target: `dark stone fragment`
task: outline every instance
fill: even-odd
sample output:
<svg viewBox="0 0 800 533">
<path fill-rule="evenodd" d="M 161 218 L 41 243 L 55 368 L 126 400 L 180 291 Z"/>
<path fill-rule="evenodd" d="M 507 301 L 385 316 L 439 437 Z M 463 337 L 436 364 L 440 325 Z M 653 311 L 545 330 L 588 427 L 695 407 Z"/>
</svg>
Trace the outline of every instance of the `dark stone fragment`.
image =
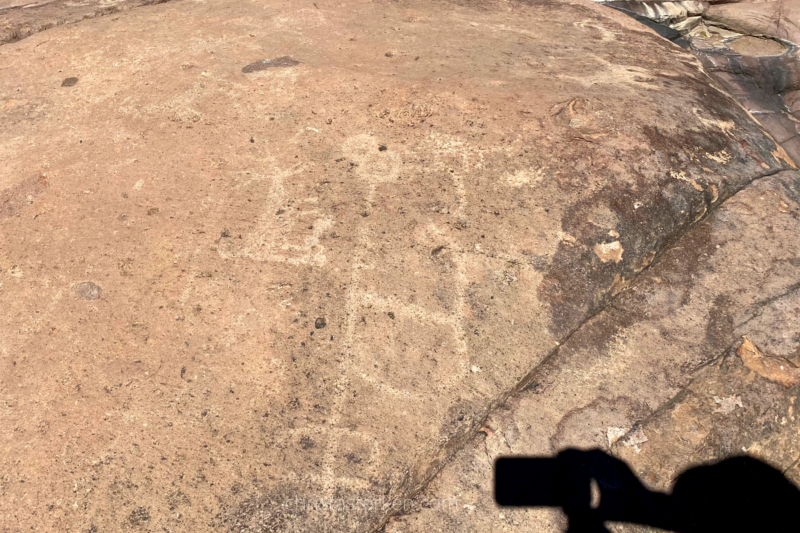
<svg viewBox="0 0 800 533">
<path fill-rule="evenodd" d="M 73 286 L 73 291 L 78 298 L 89 301 L 98 299 L 101 297 L 102 291 L 101 287 L 92 282 L 83 282 Z"/>
<path fill-rule="evenodd" d="M 250 64 L 242 68 L 242 73 L 250 73 L 265 70 L 269 68 L 291 68 L 302 63 L 289 56 L 283 56 L 278 58 L 260 60 Z"/>
</svg>

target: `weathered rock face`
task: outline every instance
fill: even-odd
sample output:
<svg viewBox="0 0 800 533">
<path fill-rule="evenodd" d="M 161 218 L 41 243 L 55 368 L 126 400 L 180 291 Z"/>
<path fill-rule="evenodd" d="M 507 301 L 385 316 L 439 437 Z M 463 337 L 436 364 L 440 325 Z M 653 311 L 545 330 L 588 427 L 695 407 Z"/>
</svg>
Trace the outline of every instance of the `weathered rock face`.
<svg viewBox="0 0 800 533">
<path fill-rule="evenodd" d="M 800 160 L 800 120 L 794 107 L 792 94 L 800 85 L 800 60 L 797 48 L 772 39 L 745 36 L 710 26 L 703 25 L 692 31 L 688 36 L 692 49 L 705 67 L 765 128 L 795 161 Z"/>
<path fill-rule="evenodd" d="M 800 479 L 797 457 L 800 453 L 795 402 L 800 382 L 800 250 L 797 239 L 800 226 L 800 173 L 790 172 L 760 180 L 738 194 L 689 233 L 611 306 L 583 326 L 534 375 L 530 386 L 487 420 L 487 429 L 464 448 L 408 510 L 419 511 L 391 520 L 387 532 L 458 531 L 564 531 L 564 518 L 557 509 L 501 509 L 492 501 L 493 461 L 498 455 L 552 455 L 568 447 L 605 449 L 624 459 L 651 489 L 669 492 L 677 475 L 692 465 L 745 452 L 772 464 L 797 483 Z"/>
<path fill-rule="evenodd" d="M 171 0 L 83 0 L 79 1 L 59 0 L 0 0 L 0 44 L 17 41 L 39 32 L 59 25 L 75 23 L 86 19 L 115 14 L 132 8 L 166 2 Z"/>
<path fill-rule="evenodd" d="M 608 6 L 641 16 L 656 22 L 670 26 L 682 32 L 691 30 L 702 18 L 709 24 L 717 25 L 742 34 L 765 36 L 800 43 L 800 30 L 798 24 L 800 9 L 800 0 L 754 1 L 719 0 L 703 1 L 686 0 L 682 1 L 614 0 L 594 0 Z"/>
<path fill-rule="evenodd" d="M 767 94 L 779 94 L 796 90 L 800 87 L 800 49 L 796 48 L 787 49 L 770 40 L 762 40 L 745 36 L 734 39 L 722 46 L 718 42 L 716 49 L 711 48 L 706 45 L 704 62 L 710 70 L 716 70 L 744 74 L 752 78 Z M 692 41 L 699 48 L 703 47 L 697 40 Z"/>
<path fill-rule="evenodd" d="M 727 4 L 718 4 L 710 6 L 706 13 L 706 17 L 718 24 L 741 33 L 770 36 L 787 40 L 800 45 L 800 28 L 798 24 L 800 20 L 800 0 L 781 0 L 779 1 L 757 2 L 743 2 Z"/>
<path fill-rule="evenodd" d="M 692 2 L 642 2 L 638 1 L 612 2 L 602 4 L 625 12 L 677 44 L 693 51 L 703 64 L 717 79 L 725 89 L 736 97 L 780 144 L 795 161 L 800 160 L 800 140 L 797 136 L 799 122 L 789 102 L 784 104 L 780 95 L 797 90 L 800 85 L 800 64 L 797 47 L 789 41 L 799 41 L 792 31 L 794 20 L 791 15 L 794 3 L 758 3 L 756 7 L 749 3 L 737 3 L 715 4 L 710 11 L 708 3 Z M 753 9 L 771 13 L 767 23 L 750 13 Z M 782 21 L 786 15 L 792 20 Z"/>
<path fill-rule="evenodd" d="M 752 3 L 729 3 L 712 7 L 723 9 L 722 13 L 740 13 L 747 24 L 728 24 L 712 15 L 706 2 L 684 2 L 602 1 L 603 5 L 612 7 L 626 13 L 682 47 L 692 50 L 707 70 L 718 80 L 725 90 L 734 95 L 780 144 L 795 161 L 800 160 L 799 120 L 793 108 L 795 98 L 790 95 L 800 87 L 800 61 L 798 57 L 798 47 L 787 40 L 796 38 L 786 33 L 786 25 L 781 21 L 784 7 L 790 12 L 793 4 L 773 3 L 769 5 L 759 3 L 757 9 L 770 9 L 774 12 L 770 19 L 776 23 L 770 27 L 758 27 L 758 16 L 751 21 L 747 13 Z M 785 103 L 780 95 L 789 97 Z"/>
<path fill-rule="evenodd" d="M 672 24 L 684 21 L 689 17 L 695 17 L 700 16 L 705 13 L 709 6 L 708 2 L 703 2 L 692 0 L 686 1 L 668 2 L 624 1 L 617 1 L 603 2 L 605 5 L 646 17 L 654 21 L 664 24 Z"/>
<path fill-rule="evenodd" d="M 170 3 L 60 27 L 0 48 L 0 270 L 0 417 L 0 525 L 5 530 L 167 529 L 172 530 L 369 530 L 393 511 L 377 504 L 416 491 L 473 432 L 487 413 L 526 381 L 527 374 L 696 222 L 753 179 L 791 168 L 792 162 L 733 99 L 716 87 L 693 57 L 618 13 L 586 2 L 490 4 L 345 2 L 335 5 L 207 1 Z M 359 499 L 362 509 L 329 509 L 330 498 Z"/>
</svg>

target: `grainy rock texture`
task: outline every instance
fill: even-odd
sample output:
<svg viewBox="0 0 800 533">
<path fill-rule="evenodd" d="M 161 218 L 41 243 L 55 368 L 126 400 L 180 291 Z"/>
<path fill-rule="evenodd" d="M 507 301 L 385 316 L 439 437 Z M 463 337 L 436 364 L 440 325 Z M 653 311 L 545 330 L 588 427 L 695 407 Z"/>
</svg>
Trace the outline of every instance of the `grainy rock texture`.
<svg viewBox="0 0 800 533">
<path fill-rule="evenodd" d="M 692 56 L 621 14 L 587 2 L 289 2 L 205 1 L 160 4 L 57 27 L 0 48 L 0 473 L 0 531 L 138 531 L 368 531 L 394 512 L 381 506 L 343 510 L 285 504 L 296 499 L 389 499 L 414 494 L 474 432 L 486 415 L 528 380 L 530 372 L 698 221 L 753 180 L 793 168 L 789 158 L 734 99 L 719 88 Z M 671 367 L 668 374 L 653 375 L 648 399 L 622 401 L 621 428 L 681 387 L 684 369 Z M 722 347 L 713 340 L 707 350 L 686 353 L 686 365 L 702 364 Z M 796 268 L 796 250 L 787 244 L 777 268 Z M 567 424 L 559 434 L 566 443 L 581 427 Z M 687 252 L 695 265 L 703 264 L 694 245 Z M 739 266 L 755 262 L 739 255 L 731 259 Z"/>
<path fill-rule="evenodd" d="M 770 463 L 798 483 L 800 448 L 795 410 L 800 380 L 800 249 L 797 238 L 800 228 L 800 173 L 791 172 L 760 180 L 741 192 L 693 230 L 657 264 L 639 278 L 620 298 L 576 332 L 534 375 L 530 386 L 486 421 L 487 429 L 466 446 L 408 510 L 417 510 L 391 520 L 387 532 L 564 531 L 565 521 L 560 511 L 543 508 L 525 510 L 500 508 L 492 501 L 493 461 L 499 455 L 551 455 L 565 448 L 603 448 L 623 458 L 650 489 L 668 492 L 677 475 L 692 465 L 746 452 Z"/>
</svg>

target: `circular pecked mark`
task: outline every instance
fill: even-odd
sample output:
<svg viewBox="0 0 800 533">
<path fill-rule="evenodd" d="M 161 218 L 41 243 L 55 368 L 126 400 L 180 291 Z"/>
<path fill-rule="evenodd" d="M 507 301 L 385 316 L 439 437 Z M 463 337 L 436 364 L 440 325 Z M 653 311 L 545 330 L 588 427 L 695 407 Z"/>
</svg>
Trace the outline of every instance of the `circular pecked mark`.
<svg viewBox="0 0 800 533">
<path fill-rule="evenodd" d="M 325 328 L 327 324 L 325 319 L 324 317 L 320 317 L 315 320 L 315 327 L 316 329 L 320 329 Z"/>
</svg>

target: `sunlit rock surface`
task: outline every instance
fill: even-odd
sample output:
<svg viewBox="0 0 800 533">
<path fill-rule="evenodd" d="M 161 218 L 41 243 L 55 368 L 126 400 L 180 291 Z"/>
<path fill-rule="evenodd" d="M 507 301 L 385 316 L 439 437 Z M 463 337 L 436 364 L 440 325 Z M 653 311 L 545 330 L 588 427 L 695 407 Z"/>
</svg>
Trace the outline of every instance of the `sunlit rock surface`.
<svg viewBox="0 0 800 533">
<path fill-rule="evenodd" d="M 267 2 L 186 0 L 139 8 L 49 29 L 0 47 L 0 509 L 1 530 L 369 531 L 397 510 L 383 505 L 419 490 L 478 429 L 486 414 L 531 380 L 531 372 L 702 219 L 751 182 L 792 168 L 794 164 L 743 108 L 708 77 L 694 57 L 616 11 L 591 3 Z M 795 265 L 796 250 L 787 245 L 784 265 Z M 348 499 L 361 507 L 338 509 Z"/>
</svg>

